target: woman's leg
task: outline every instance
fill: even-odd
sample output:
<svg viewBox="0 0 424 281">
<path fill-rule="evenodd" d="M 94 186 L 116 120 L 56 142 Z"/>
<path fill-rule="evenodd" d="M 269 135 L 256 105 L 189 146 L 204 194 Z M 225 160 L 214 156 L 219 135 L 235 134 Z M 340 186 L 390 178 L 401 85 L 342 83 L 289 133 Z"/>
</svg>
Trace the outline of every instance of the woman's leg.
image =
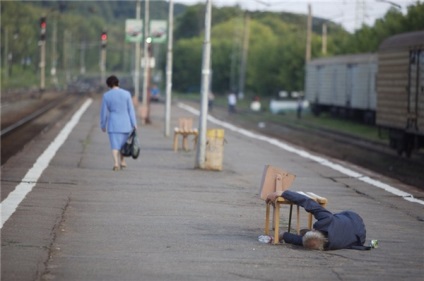
<svg viewBox="0 0 424 281">
<path fill-rule="evenodd" d="M 119 152 L 120 158 L 120 164 L 121 168 L 124 167 L 128 166 L 127 165 L 125 159 L 125 157 L 120 153 Z"/>
<path fill-rule="evenodd" d="M 114 168 L 116 167 L 120 168 L 120 151 L 118 150 L 113 149 L 112 151 L 114 162 Z"/>
</svg>

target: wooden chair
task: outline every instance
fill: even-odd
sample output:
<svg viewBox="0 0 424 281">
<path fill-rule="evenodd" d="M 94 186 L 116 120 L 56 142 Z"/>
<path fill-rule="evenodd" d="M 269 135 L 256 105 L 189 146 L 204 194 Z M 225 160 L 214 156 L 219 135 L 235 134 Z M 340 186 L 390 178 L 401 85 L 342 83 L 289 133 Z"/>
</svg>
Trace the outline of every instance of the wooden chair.
<svg viewBox="0 0 424 281">
<path fill-rule="evenodd" d="M 278 197 L 274 204 L 270 203 L 266 204 L 265 234 L 269 235 L 270 208 L 270 206 L 273 206 L 273 225 L 274 233 L 273 244 L 279 244 L 279 231 L 280 209 L 280 205 L 285 204 L 290 206 L 288 225 L 288 233 L 291 229 L 291 224 L 293 203 L 289 201 L 282 197 Z M 321 205 L 321 206 L 326 207 L 327 199 L 316 194 L 311 192 L 304 192 L 300 191 L 298 192 L 312 199 Z M 297 234 L 300 234 L 300 206 L 296 206 L 297 208 L 296 224 L 296 228 Z M 308 229 L 312 229 L 312 214 L 308 212 Z"/>
<path fill-rule="evenodd" d="M 179 126 L 174 128 L 173 150 L 178 152 L 178 139 L 181 134 L 182 138 L 182 146 L 185 151 L 189 150 L 188 145 L 188 136 L 193 135 L 194 137 L 194 142 L 193 149 L 195 148 L 197 144 L 198 134 L 198 130 L 195 128 L 193 128 L 193 119 L 191 118 L 179 118 Z"/>
<path fill-rule="evenodd" d="M 296 176 L 287 172 L 284 170 L 270 165 L 266 165 L 262 177 L 260 189 L 260 195 L 261 199 L 266 200 L 268 194 L 278 191 L 280 193 L 289 188 L 294 181 Z M 273 244 L 279 244 L 279 231 L 280 209 L 280 205 L 285 204 L 290 206 L 288 226 L 288 233 L 291 229 L 292 210 L 294 204 L 282 197 L 278 197 L 276 201 L 273 203 L 266 204 L 265 235 L 269 235 L 270 221 L 270 206 L 273 206 L 273 223 L 274 235 Z M 310 192 L 298 192 L 309 197 L 325 207 L 327 203 L 327 199 Z M 300 232 L 300 207 L 297 205 L 297 221 L 296 228 L 298 235 Z M 312 229 L 312 214 L 309 214 L 308 223 L 308 227 Z"/>
</svg>

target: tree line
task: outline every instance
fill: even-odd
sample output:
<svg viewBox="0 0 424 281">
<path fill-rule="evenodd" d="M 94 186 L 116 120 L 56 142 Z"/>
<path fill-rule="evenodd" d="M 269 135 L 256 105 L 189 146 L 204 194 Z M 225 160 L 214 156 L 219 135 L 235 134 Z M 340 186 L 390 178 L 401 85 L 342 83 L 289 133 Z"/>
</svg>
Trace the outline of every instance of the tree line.
<svg viewBox="0 0 424 281">
<path fill-rule="evenodd" d="M 98 75 L 99 67 L 100 33 L 104 30 L 108 32 L 107 53 L 107 71 L 130 76 L 134 68 L 134 45 L 124 41 L 125 19 L 135 18 L 135 1 L 129 1 L 33 1 L 1 1 L 1 63 L 2 87 L 17 87 L 23 85 L 22 79 L 36 83 L 39 67 L 39 29 L 38 22 L 41 15 L 47 15 L 47 40 L 48 68 L 56 67 L 59 80 L 69 82 L 72 77 Z M 214 7 L 212 13 L 212 90 L 219 95 L 231 90 L 238 91 L 241 75 L 245 74 L 245 92 L 250 95 L 273 96 L 281 90 L 290 91 L 302 91 L 304 83 L 304 75 L 307 16 L 282 12 L 246 12 L 238 6 L 232 7 Z M 352 34 L 339 25 L 321 18 L 313 17 L 311 48 L 313 58 L 355 53 L 376 52 L 380 43 L 389 36 L 400 33 L 424 29 L 424 4 L 419 1 L 409 7 L 405 15 L 393 8 L 388 11 L 384 17 L 376 21 L 374 26 L 363 26 Z M 200 88 L 205 5 L 201 4 L 190 6 L 175 3 L 174 43 L 173 56 L 173 90 L 181 92 L 199 92 Z M 156 77 L 160 77 L 166 66 L 166 44 L 153 44 L 153 52 L 157 60 Z M 151 1 L 149 18 L 167 20 L 168 8 L 168 1 Z M 327 45 L 326 54 L 322 53 L 322 24 L 327 24 Z M 144 4 L 142 0 L 142 18 L 144 14 Z"/>
</svg>

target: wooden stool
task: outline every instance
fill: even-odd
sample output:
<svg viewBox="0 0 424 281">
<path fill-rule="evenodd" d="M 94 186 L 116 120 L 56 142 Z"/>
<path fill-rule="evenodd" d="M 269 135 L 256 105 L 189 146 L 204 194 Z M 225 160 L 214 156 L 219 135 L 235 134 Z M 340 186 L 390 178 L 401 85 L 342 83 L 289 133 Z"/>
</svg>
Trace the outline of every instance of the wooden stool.
<svg viewBox="0 0 424 281">
<path fill-rule="evenodd" d="M 193 135 L 194 137 L 194 142 L 193 149 L 195 148 L 197 144 L 198 134 L 198 130 L 195 128 L 193 128 L 193 119 L 191 118 L 179 118 L 179 127 L 175 127 L 174 130 L 173 149 L 174 151 L 178 151 L 178 136 L 181 135 L 182 137 L 182 146 L 185 151 L 189 150 L 188 147 L 188 136 Z"/>
<path fill-rule="evenodd" d="M 269 235 L 270 206 L 271 204 L 273 207 L 273 221 L 274 235 L 273 244 L 279 244 L 279 229 L 280 209 L 280 205 L 285 204 L 290 206 L 289 218 L 288 227 L 288 232 L 290 232 L 291 227 L 292 209 L 294 204 L 282 197 L 278 197 L 274 204 L 270 203 L 266 204 L 265 232 L 266 235 Z M 326 207 L 327 202 L 328 202 L 326 198 L 317 195 L 311 192 L 301 192 L 301 191 L 297 192 L 308 197 L 312 199 L 321 205 L 321 206 Z M 296 228 L 297 234 L 300 234 L 300 206 L 295 206 L 297 207 Z M 312 214 L 308 212 L 308 228 L 312 230 Z"/>
</svg>

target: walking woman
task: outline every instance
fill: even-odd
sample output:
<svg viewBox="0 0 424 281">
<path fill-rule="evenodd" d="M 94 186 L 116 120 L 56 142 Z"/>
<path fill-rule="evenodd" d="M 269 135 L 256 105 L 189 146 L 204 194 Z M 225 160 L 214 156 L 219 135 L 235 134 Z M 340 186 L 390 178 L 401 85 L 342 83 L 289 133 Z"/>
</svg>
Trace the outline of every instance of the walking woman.
<svg viewBox="0 0 424 281">
<path fill-rule="evenodd" d="M 106 83 L 110 90 L 106 92 L 103 96 L 100 117 L 100 126 L 103 132 L 108 132 L 114 163 L 113 170 L 117 171 L 127 166 L 124 157 L 121 155 L 120 150 L 123 145 L 126 141 L 129 135 L 137 126 L 134 108 L 132 101 L 131 94 L 126 90 L 119 88 L 119 79 L 113 75 L 107 78 Z"/>
</svg>

